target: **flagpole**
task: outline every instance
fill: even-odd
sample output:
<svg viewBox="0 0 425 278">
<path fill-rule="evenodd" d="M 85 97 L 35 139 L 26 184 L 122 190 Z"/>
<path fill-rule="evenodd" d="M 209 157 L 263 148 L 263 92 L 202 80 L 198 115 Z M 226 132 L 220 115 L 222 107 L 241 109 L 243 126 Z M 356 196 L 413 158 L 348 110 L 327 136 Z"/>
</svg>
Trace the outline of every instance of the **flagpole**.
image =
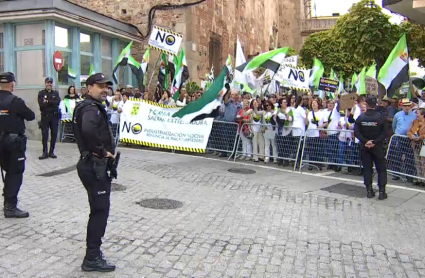
<svg viewBox="0 0 425 278">
<path fill-rule="evenodd" d="M 271 81 L 268 85 L 266 91 L 268 94 L 269 87 L 273 81 L 276 74 L 280 69 L 282 65 L 281 63 L 277 71 L 275 72 L 274 73 L 272 77 Z"/>
<path fill-rule="evenodd" d="M 153 76 L 156 70 L 158 62 L 160 61 L 162 53 L 160 53 L 156 62 L 152 73 L 148 84 L 147 87 L 148 88 L 149 88 L 153 78 Z M 167 78 L 167 77 L 168 76 L 164 77 Z M 146 88 L 145 89 L 146 91 Z"/>
</svg>

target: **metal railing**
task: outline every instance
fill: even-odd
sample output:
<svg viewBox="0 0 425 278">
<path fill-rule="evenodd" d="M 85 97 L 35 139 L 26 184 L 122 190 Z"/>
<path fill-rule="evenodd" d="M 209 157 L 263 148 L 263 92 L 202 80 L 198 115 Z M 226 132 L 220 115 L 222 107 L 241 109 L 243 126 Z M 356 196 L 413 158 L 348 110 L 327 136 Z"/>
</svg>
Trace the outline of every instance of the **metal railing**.
<svg viewBox="0 0 425 278">
<path fill-rule="evenodd" d="M 294 164 L 294 171 L 296 168 L 299 160 L 300 148 L 302 141 L 302 136 L 293 136 L 293 131 L 298 131 L 294 134 L 303 134 L 302 130 L 298 128 L 284 127 L 280 129 L 276 126 L 251 123 L 247 123 L 242 125 L 236 149 L 236 153 L 234 160 L 238 159 L 252 160 L 259 163 L 260 159 L 266 163 L 284 164 L 282 165 L 289 166 L 291 162 Z"/>
<path fill-rule="evenodd" d="M 251 123 L 244 124 L 240 127 L 237 123 L 233 122 L 214 121 L 206 147 L 207 153 L 214 153 L 227 158 L 261 161 L 268 163 L 277 163 L 286 166 L 293 166 L 294 170 L 302 171 L 304 167 L 321 169 L 324 165 L 331 165 L 336 167 L 361 168 L 360 145 L 356 139 L 352 130 L 333 130 L 321 129 L 304 131 L 299 128 L 275 126 Z M 411 178 L 425 181 L 425 146 L 423 140 L 411 140 L 407 136 L 393 135 L 389 141 L 386 154 L 388 173 L 403 179 Z M 74 138 L 71 122 L 61 121 L 61 141 L 65 138 Z M 118 145 L 119 139 L 119 124 L 112 124 L 112 130 L 115 141 Z M 424 149 L 421 157 L 422 146 Z"/>
<path fill-rule="evenodd" d="M 413 178 L 420 180 L 425 180 L 425 156 L 421 156 L 421 151 L 424 144 L 423 140 L 411 140 L 406 136 L 398 135 L 394 134 L 391 138 L 388 147 L 387 153 L 386 155 L 388 172 L 400 177 L 404 180 L 408 177 Z"/>
<path fill-rule="evenodd" d="M 303 143 L 300 172 L 304 166 L 308 166 L 309 170 L 310 170 L 314 167 L 320 170 L 325 165 L 332 165 L 340 167 L 361 167 L 360 152 L 360 145 L 354 137 L 354 132 L 351 130 L 337 130 L 318 129 L 314 130 L 307 130 L 303 139 Z"/>
<path fill-rule="evenodd" d="M 227 157 L 229 160 L 235 152 L 236 145 L 239 132 L 239 125 L 234 122 L 214 121 L 213 124 L 208 141 L 206 151 L 212 153 L 218 154 L 222 157 Z"/>
<path fill-rule="evenodd" d="M 69 113 L 62 113 L 61 117 L 60 126 L 60 141 L 62 142 L 67 138 L 73 140 L 75 140 L 72 124 L 72 115 Z"/>
</svg>

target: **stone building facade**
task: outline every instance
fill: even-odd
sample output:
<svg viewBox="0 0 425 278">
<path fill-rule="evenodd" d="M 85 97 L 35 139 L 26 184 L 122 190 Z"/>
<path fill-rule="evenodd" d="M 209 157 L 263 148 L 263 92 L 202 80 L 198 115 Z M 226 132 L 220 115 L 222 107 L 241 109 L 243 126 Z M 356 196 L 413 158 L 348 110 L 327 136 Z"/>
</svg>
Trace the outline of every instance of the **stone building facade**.
<svg viewBox="0 0 425 278">
<path fill-rule="evenodd" d="M 303 0 L 208 0 L 204 3 L 189 7 L 165 11 L 156 11 L 153 23 L 183 34 L 183 43 L 192 80 L 197 81 L 204 78 L 211 65 L 216 69 L 222 68 L 229 53 L 234 57 L 237 37 L 239 37 L 246 56 L 265 51 L 275 47 L 291 46 L 299 50 L 301 46 L 301 40 L 299 19 L 301 7 Z M 178 4 L 186 3 L 191 1 L 173 0 L 169 1 L 159 0 L 134 0 L 130 1 L 108 0 L 68 0 L 71 2 L 121 21 L 133 24 L 145 35 L 148 31 L 148 14 L 151 7 L 165 3 Z M 140 61 L 147 46 L 146 43 L 136 44 L 132 52 L 135 57 Z M 156 60 L 159 53 L 151 53 L 151 66 Z"/>
</svg>

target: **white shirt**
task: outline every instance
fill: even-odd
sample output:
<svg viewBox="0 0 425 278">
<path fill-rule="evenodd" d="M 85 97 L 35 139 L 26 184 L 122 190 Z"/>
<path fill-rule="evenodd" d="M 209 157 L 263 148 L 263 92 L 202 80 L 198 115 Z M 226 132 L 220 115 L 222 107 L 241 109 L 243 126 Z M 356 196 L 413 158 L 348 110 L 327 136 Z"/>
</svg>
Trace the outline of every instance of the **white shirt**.
<svg viewBox="0 0 425 278">
<path fill-rule="evenodd" d="M 319 137 L 320 135 L 320 133 L 318 129 L 318 126 L 322 126 L 324 123 L 324 113 L 321 111 L 314 112 L 315 120 L 318 121 L 318 125 L 312 123 L 313 117 L 313 111 L 310 111 L 308 114 L 307 118 L 308 120 L 308 127 L 307 129 L 308 131 L 306 136 L 309 137 Z"/>
<path fill-rule="evenodd" d="M 332 111 L 327 110 L 329 109 L 323 110 L 324 123 L 325 122 L 329 123 L 328 124 L 327 128 L 329 131 L 328 130 L 328 135 L 333 135 L 338 134 L 338 132 L 334 130 L 337 130 L 340 117 L 340 115 L 335 106 Z"/>
<path fill-rule="evenodd" d="M 114 109 L 115 105 L 117 109 L 116 110 L 112 109 L 111 110 L 111 115 L 110 120 L 112 124 L 118 124 L 120 121 L 120 114 L 118 113 L 118 109 L 122 109 L 124 103 L 122 102 L 124 101 L 117 101 L 113 100 L 112 102 L 112 106 Z"/>
<path fill-rule="evenodd" d="M 264 116 L 265 126 L 267 130 L 272 130 L 273 128 L 272 123 L 271 125 L 271 120 L 273 116 L 273 115 L 278 111 L 274 110 L 270 112 L 265 112 Z"/>
<path fill-rule="evenodd" d="M 293 123 L 292 127 L 294 128 L 292 132 L 292 135 L 295 136 L 303 136 L 305 132 L 305 125 L 306 111 L 300 106 L 296 107 L 298 108 L 293 109 L 293 114 L 294 120 L 293 118 Z"/>
<path fill-rule="evenodd" d="M 262 118 L 263 116 L 262 111 L 256 111 L 259 113 L 257 114 L 253 112 L 252 117 L 252 128 L 253 132 L 257 133 L 261 133 L 262 131 Z M 249 111 L 251 111 L 250 109 Z"/>
<path fill-rule="evenodd" d="M 347 122 L 348 122 L 347 117 L 340 117 L 339 122 L 339 123 L 341 126 L 341 131 L 338 138 L 342 142 L 347 142 L 351 138 L 351 134 L 349 131 L 348 133 L 345 124 L 346 126 Z"/>
<path fill-rule="evenodd" d="M 357 119 L 361 114 L 361 107 L 358 105 L 356 105 L 352 108 L 354 109 L 354 114 L 352 109 L 352 111 L 354 120 L 356 121 Z M 353 130 L 354 130 L 354 125 L 356 124 L 351 124 L 349 123 L 350 126 L 348 127 Z M 359 143 L 360 142 L 356 137 L 355 139 L 355 143 Z"/>
</svg>

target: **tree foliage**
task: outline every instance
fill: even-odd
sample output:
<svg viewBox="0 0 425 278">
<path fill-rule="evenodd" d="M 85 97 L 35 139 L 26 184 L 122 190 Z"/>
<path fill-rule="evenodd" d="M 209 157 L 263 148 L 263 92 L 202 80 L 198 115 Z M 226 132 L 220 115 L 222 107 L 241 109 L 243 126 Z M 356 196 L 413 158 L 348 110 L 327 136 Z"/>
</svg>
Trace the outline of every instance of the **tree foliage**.
<svg viewBox="0 0 425 278">
<path fill-rule="evenodd" d="M 403 33 L 407 34 L 410 53 L 411 58 L 419 58 L 421 62 L 425 62 L 425 31 L 424 26 L 406 21 L 399 25 L 393 24 L 389 21 L 390 17 L 382 12 L 382 8 L 376 4 L 373 0 L 363 0 L 352 6 L 348 13 L 340 17 L 334 27 L 329 30 L 312 34 L 307 39 L 300 53 L 304 64 L 311 67 L 315 57 L 321 60 L 325 68 L 325 74 L 329 74 L 331 68 L 344 77 L 349 77 L 355 72 L 359 73 L 364 66 L 369 66 L 376 62 L 378 71 L 383 64 Z"/>
</svg>

